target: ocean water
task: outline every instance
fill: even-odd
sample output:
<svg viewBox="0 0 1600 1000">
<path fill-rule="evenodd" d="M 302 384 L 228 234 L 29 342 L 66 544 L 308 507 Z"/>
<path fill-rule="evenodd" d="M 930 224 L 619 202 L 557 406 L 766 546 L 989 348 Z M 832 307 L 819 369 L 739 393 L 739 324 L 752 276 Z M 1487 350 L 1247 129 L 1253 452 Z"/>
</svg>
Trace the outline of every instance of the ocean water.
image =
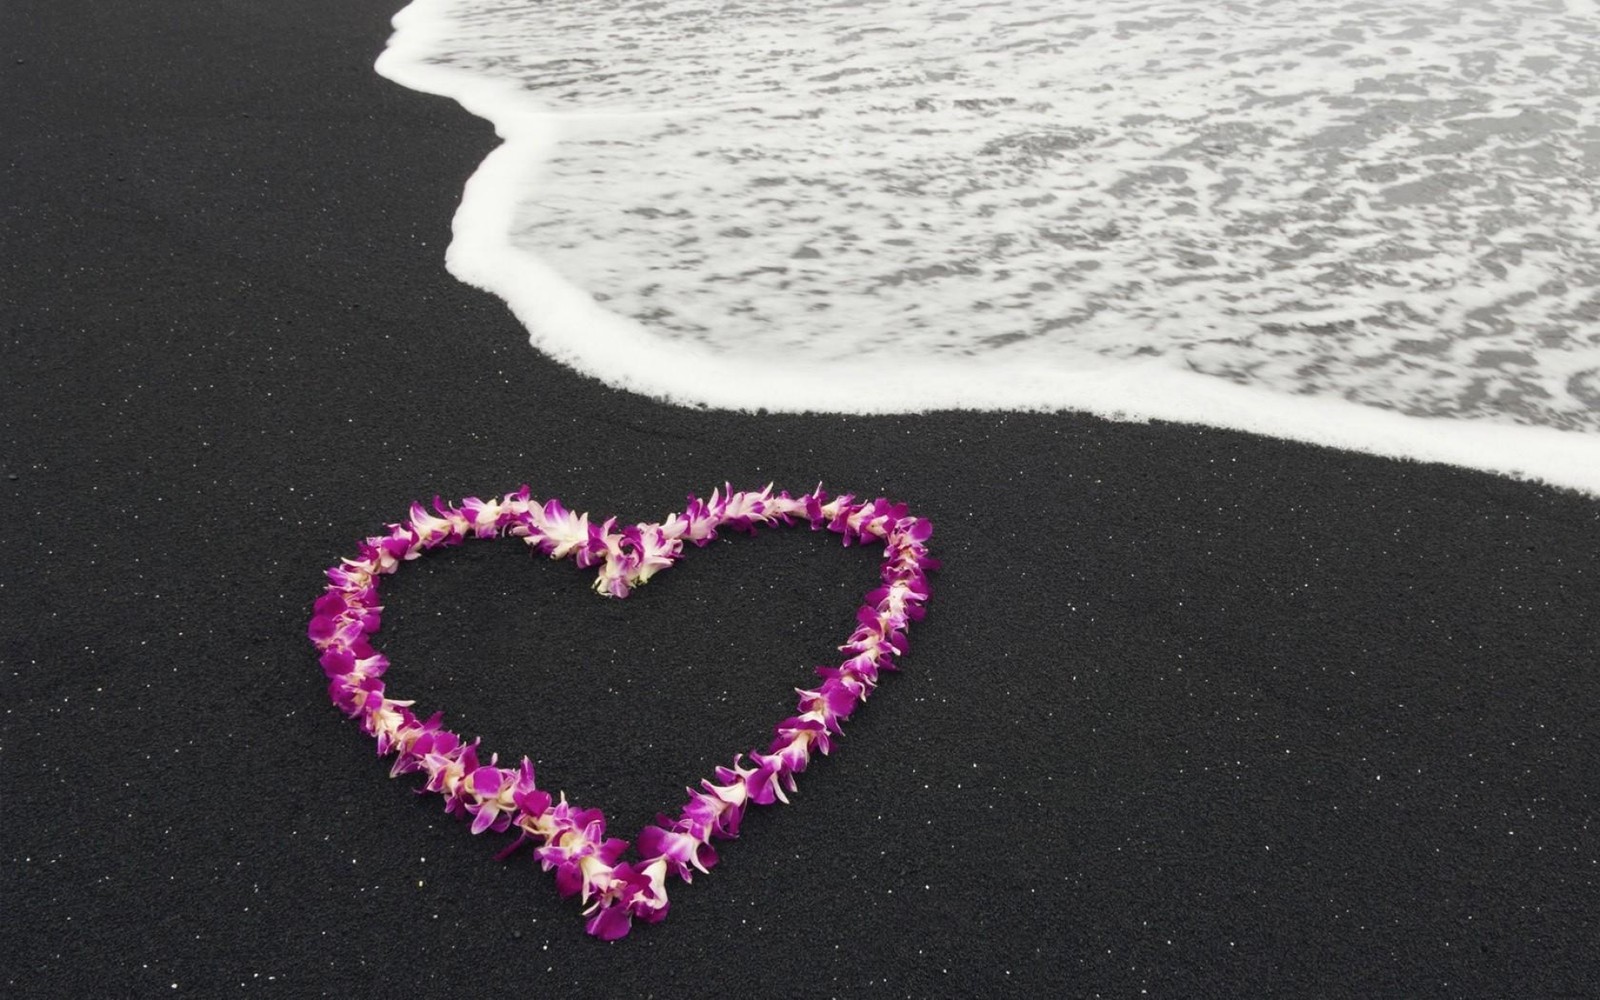
<svg viewBox="0 0 1600 1000">
<path fill-rule="evenodd" d="M 467 184 L 446 262 L 456 276 L 506 298 L 539 350 L 609 383 L 680 403 L 746 409 L 899 412 L 937 408 L 1080 409 L 1126 419 L 1178 419 L 1527 476 L 1600 494 L 1600 4 L 1593 0 L 848 0 L 836 3 L 547 0 L 418 0 L 399 14 L 378 71 L 406 86 L 454 97 L 505 139 Z"/>
</svg>

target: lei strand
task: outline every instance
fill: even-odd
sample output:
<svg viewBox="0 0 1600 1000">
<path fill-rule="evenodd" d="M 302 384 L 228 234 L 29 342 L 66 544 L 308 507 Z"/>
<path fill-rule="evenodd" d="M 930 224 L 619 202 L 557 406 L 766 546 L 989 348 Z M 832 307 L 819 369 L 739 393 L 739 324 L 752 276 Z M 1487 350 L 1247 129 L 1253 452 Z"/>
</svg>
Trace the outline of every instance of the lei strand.
<svg viewBox="0 0 1600 1000">
<path fill-rule="evenodd" d="M 395 754 L 391 776 L 420 771 L 427 777 L 422 789 L 443 795 L 447 813 L 471 819 L 471 832 L 516 830 L 517 838 L 496 857 L 505 858 L 527 843 L 545 871 L 553 870 L 560 895 L 581 897 L 589 933 L 610 941 L 627 935 L 634 917 L 654 924 L 668 913 L 667 875 L 688 881 L 717 863 L 712 840 L 736 837 L 747 805 L 786 802 L 816 749 L 827 755 L 844 722 L 906 650 L 909 622 L 923 618 L 928 572 L 939 564 L 926 554 L 931 522 L 908 515 L 905 505 L 878 499 L 857 502 L 848 494 L 830 500 L 821 488 L 795 498 L 769 487 L 759 492 L 713 492 L 708 501 L 691 496 L 687 508 L 658 523 L 618 528 L 614 517 L 597 526 L 553 500 L 539 504 L 524 487 L 497 500 L 463 499 L 457 508 L 433 501 L 433 514 L 413 502 L 407 521 L 361 543 L 358 554 L 325 571 L 330 583 L 316 603 L 307 634 L 318 650 L 333 702 L 377 741 L 378 755 Z M 600 568 L 593 588 L 602 595 L 621 598 L 681 557 L 685 539 L 703 548 L 725 527 L 754 534 L 758 527 L 792 523 L 796 518 L 841 535 L 844 544 L 882 542 L 886 547 L 880 586 L 867 593 L 839 665 L 816 668 L 822 684 L 798 691 L 797 713 L 777 724 L 769 749 L 741 754 L 699 784 L 675 818 L 660 814 L 637 835 L 639 862 L 621 860 L 629 842 L 606 836 L 602 810 L 579 808 L 536 787 L 533 764 L 525 756 L 515 768 L 479 760 L 478 739 L 468 742 L 442 725 L 442 712 L 420 720 L 408 702 L 387 697 L 382 677 L 390 662 L 368 642 L 381 623 L 376 581 L 430 549 L 459 544 L 467 538 L 521 537 L 534 551 Z"/>
</svg>

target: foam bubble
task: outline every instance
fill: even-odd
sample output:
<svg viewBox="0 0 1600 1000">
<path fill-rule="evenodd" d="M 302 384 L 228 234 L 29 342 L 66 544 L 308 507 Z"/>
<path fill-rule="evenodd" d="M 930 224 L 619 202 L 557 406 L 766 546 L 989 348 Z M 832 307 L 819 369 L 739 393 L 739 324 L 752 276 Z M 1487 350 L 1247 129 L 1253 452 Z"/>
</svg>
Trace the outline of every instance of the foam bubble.
<svg viewBox="0 0 1600 1000">
<path fill-rule="evenodd" d="M 1079 409 L 1113 417 L 1207 423 L 1359 450 L 1479 467 L 1600 493 L 1600 61 L 1600 9 L 1593 0 L 1293 3 L 1108 0 L 1067 10 L 1051 0 L 930 4 L 891 0 L 715 7 L 678 0 L 627 3 L 419 0 L 401 12 L 378 70 L 403 85 L 454 97 L 505 139 L 467 183 L 446 261 L 453 275 L 505 297 L 539 349 L 612 385 L 683 403 L 747 409 L 900 412 L 938 408 Z"/>
</svg>

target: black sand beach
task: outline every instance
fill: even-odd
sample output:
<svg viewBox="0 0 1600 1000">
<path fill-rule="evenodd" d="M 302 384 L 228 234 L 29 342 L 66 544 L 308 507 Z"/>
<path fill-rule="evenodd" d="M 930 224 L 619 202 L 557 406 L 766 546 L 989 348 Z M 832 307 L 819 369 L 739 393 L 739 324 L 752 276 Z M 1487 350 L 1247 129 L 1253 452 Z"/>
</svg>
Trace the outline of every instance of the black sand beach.
<svg viewBox="0 0 1600 1000">
<path fill-rule="evenodd" d="M 9 996 L 467 996 L 512 991 L 555 996 L 1583 996 L 1600 984 L 1600 743 L 1596 739 L 1600 502 L 1528 484 L 1192 427 L 1111 423 L 1077 415 L 943 414 L 894 418 L 747 416 L 670 407 L 606 389 L 536 356 L 501 302 L 453 281 L 441 266 L 455 199 L 494 135 L 452 103 L 403 90 L 372 73 L 395 3 L 225 3 L 0 6 L 0 133 L 7 149 L 0 242 L 0 487 L 9 502 L 0 541 L 0 982 Z M 902 499 L 933 521 L 942 571 L 901 673 L 888 678 L 790 805 L 755 811 L 712 873 L 673 887 L 671 916 L 611 946 L 586 938 L 577 908 L 526 858 L 492 861 L 504 837 L 476 836 L 374 756 L 372 742 L 332 707 L 304 629 L 325 568 L 417 498 L 499 494 L 525 482 L 578 508 L 653 520 L 719 483 L 807 490 L 820 479 L 832 489 Z M 390 687 L 509 756 L 535 756 L 543 785 L 605 809 L 621 837 L 681 800 L 681 787 L 764 737 L 846 632 L 877 557 L 793 528 L 700 551 L 623 603 L 593 597 L 587 571 L 529 559 L 518 542 L 476 543 L 407 568 L 386 587 Z"/>
</svg>

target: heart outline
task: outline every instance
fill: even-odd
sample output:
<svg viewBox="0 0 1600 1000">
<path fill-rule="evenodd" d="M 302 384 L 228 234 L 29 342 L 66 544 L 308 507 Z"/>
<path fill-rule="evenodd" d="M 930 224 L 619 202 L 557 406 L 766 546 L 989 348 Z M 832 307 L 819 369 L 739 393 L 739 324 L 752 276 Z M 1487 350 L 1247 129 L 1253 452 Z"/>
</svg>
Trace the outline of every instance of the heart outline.
<svg viewBox="0 0 1600 1000">
<path fill-rule="evenodd" d="M 857 502 L 849 493 L 830 500 L 820 486 L 797 498 L 765 490 L 734 493 L 728 486 L 704 500 L 691 495 L 684 511 L 617 530 L 614 516 L 598 526 L 552 499 L 540 505 L 526 485 L 496 501 L 467 497 L 455 508 L 434 497 L 433 514 L 413 502 L 407 520 L 363 541 L 356 556 L 325 571 L 330 583 L 315 604 L 307 635 L 318 650 L 333 702 L 377 741 L 379 755 L 397 754 L 391 775 L 426 772 L 423 789 L 444 795 L 446 812 L 472 818 L 472 833 L 517 829 L 519 837 L 496 857 L 505 858 L 530 841 L 542 868 L 555 871 L 558 893 L 581 896 L 588 933 L 609 941 L 628 935 L 634 916 L 651 923 L 664 919 L 669 907 L 665 883 L 669 872 L 689 883 L 695 871 L 706 873 L 718 858 L 710 841 L 736 837 L 746 807 L 787 801 L 814 748 L 828 754 L 833 736 L 906 650 L 909 622 L 922 619 L 929 592 L 926 574 L 940 565 L 926 553 L 932 523 L 883 498 Z M 412 702 L 387 698 L 382 678 L 390 662 L 369 643 L 381 620 L 376 581 L 433 548 L 455 546 L 470 538 L 521 537 L 534 551 L 600 568 L 593 588 L 603 596 L 622 597 L 683 557 L 685 540 L 704 548 L 723 527 L 752 534 L 760 527 L 804 521 L 841 535 L 844 544 L 881 542 L 886 546 L 878 587 L 866 593 L 839 666 L 816 668 L 824 683 L 801 690 L 797 713 L 779 722 L 766 752 L 748 751 L 753 767 L 742 766 L 743 752 L 695 789 L 676 819 L 661 813 L 637 835 L 639 863 L 619 860 L 630 842 L 606 836 L 602 810 L 580 808 L 537 787 L 532 762 L 524 756 L 516 769 L 478 761 L 478 739 L 469 742 L 442 726 L 442 712 L 420 720 L 411 710 Z"/>
</svg>

